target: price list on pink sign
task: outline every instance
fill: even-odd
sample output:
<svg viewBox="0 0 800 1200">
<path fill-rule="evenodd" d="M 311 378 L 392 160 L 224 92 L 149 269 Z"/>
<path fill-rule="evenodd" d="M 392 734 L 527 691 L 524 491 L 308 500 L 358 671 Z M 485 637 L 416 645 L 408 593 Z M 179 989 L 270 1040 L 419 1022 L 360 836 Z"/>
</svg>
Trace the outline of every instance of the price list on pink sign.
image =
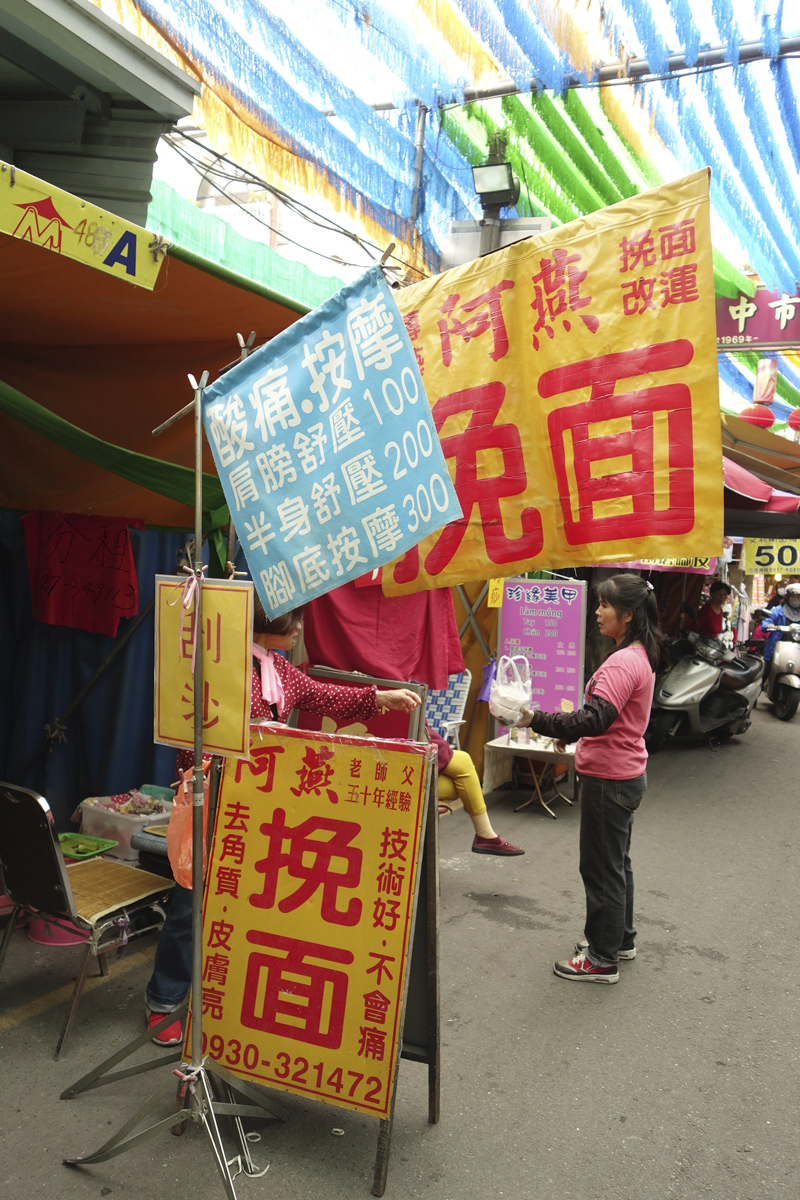
<svg viewBox="0 0 800 1200">
<path fill-rule="evenodd" d="M 525 656 L 530 666 L 533 706 L 544 711 L 573 711 L 583 705 L 583 673 L 586 618 L 586 583 L 579 580 L 533 580 L 516 578 L 505 580 L 498 633 L 498 655 Z"/>
</svg>

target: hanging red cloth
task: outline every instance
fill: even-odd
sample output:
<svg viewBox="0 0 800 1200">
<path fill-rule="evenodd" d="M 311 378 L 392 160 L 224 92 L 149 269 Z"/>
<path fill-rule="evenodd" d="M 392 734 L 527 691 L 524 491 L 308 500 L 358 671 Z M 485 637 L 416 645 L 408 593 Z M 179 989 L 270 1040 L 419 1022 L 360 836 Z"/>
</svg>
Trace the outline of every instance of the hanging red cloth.
<svg viewBox="0 0 800 1200">
<path fill-rule="evenodd" d="M 33 615 L 43 623 L 70 627 L 111 636 L 116 635 L 120 617 L 133 617 L 139 612 L 138 584 L 128 528 L 144 529 L 142 520 L 45 511 L 28 513 L 21 519 L 25 535 Z"/>
<path fill-rule="evenodd" d="M 450 589 L 438 589 L 397 597 L 385 597 L 380 587 L 357 587 L 350 582 L 312 601 L 305 611 L 304 634 L 307 656 L 312 663 L 346 671 L 358 670 L 371 675 L 397 680 L 422 682 L 434 689 L 446 689 L 449 674 L 463 670 L 464 664 Z"/>
</svg>

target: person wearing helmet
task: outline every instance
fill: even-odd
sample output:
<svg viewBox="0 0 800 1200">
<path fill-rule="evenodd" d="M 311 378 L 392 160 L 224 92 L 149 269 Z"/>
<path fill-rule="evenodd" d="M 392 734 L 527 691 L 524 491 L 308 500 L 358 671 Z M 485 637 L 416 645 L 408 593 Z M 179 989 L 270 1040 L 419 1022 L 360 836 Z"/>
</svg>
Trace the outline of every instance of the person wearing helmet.
<svg viewBox="0 0 800 1200">
<path fill-rule="evenodd" d="M 764 659 L 766 663 L 770 662 L 775 650 L 775 646 L 780 637 L 775 628 L 792 623 L 800 623 L 800 583 L 792 582 L 787 585 L 783 603 L 771 608 L 761 625 L 762 630 L 768 635 L 764 649 Z M 770 673 L 765 671 L 765 681 Z"/>
</svg>

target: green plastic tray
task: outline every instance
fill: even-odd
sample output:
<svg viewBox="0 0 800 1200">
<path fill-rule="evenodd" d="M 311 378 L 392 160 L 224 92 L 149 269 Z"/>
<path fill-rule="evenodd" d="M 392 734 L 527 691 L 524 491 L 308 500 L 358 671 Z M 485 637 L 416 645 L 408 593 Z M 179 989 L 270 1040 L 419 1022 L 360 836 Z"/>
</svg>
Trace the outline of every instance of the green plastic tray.
<svg viewBox="0 0 800 1200">
<path fill-rule="evenodd" d="M 71 833 L 63 833 L 58 835 L 64 857 L 79 860 L 84 860 L 104 853 L 118 845 L 118 841 Z"/>
<path fill-rule="evenodd" d="M 138 789 L 142 794 L 152 796 L 164 801 L 174 801 L 176 792 L 172 789 L 155 785 L 145 784 Z"/>
</svg>

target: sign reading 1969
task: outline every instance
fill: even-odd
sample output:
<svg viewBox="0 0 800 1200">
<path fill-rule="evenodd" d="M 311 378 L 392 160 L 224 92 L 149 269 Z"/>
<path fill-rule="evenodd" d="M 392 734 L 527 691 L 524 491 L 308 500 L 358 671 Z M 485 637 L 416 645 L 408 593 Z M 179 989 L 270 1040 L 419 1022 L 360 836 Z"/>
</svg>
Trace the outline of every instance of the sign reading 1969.
<svg viewBox="0 0 800 1200">
<path fill-rule="evenodd" d="M 745 543 L 746 569 L 748 573 L 772 573 L 795 568 L 800 572 L 800 540 L 785 539 L 765 540 L 754 538 L 746 538 Z"/>
</svg>

